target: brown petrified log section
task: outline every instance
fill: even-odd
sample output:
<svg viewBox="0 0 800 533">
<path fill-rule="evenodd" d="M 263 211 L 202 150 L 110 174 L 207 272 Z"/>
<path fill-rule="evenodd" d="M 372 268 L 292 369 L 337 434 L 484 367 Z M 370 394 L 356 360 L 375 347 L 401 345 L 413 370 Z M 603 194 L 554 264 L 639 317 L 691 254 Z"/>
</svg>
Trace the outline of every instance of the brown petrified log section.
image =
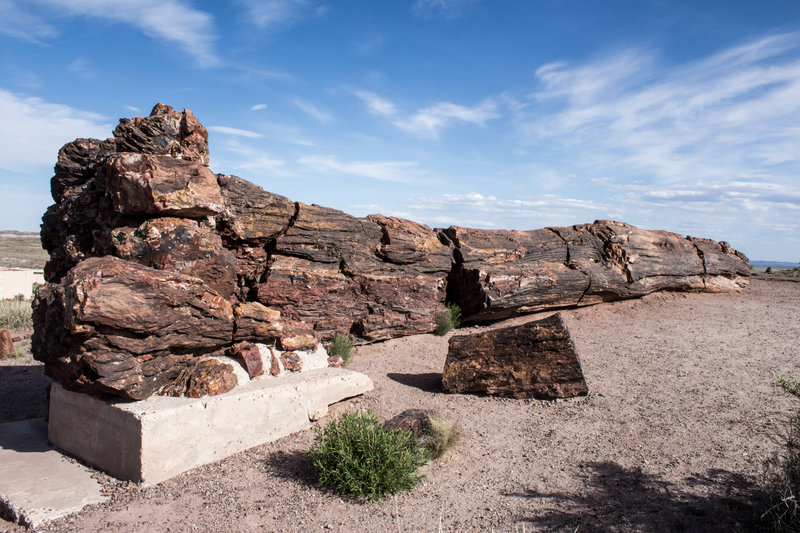
<svg viewBox="0 0 800 533">
<path fill-rule="evenodd" d="M 136 228 L 126 227 L 116 228 L 110 231 L 108 237 L 109 252 L 116 256 L 161 270 L 167 270 L 179 272 L 202 279 L 211 288 L 225 298 L 230 298 L 236 290 L 237 282 L 237 257 L 223 246 L 221 238 L 209 228 L 193 220 L 171 217 L 148 220 Z"/>
<path fill-rule="evenodd" d="M 205 166 L 209 165 L 208 132 L 190 111 L 185 109 L 183 113 L 174 111 L 172 107 L 159 103 L 153 109 L 148 117 L 138 117 L 131 119 L 122 119 L 114 132 L 116 151 L 169 156 L 186 161 L 196 161 Z"/>
<path fill-rule="evenodd" d="M 113 257 L 98 257 L 85 260 L 71 270 L 60 284 L 48 284 L 38 293 L 35 305 L 35 331 L 33 341 L 36 358 L 45 362 L 47 372 L 66 386 L 92 392 L 108 393 L 134 399 L 145 398 L 158 391 L 178 376 L 182 368 L 190 365 L 194 356 L 205 354 L 229 345 L 233 337 L 234 319 L 232 305 L 206 286 L 201 279 L 174 272 L 157 270 Z"/>
<path fill-rule="evenodd" d="M 375 215 L 360 219 L 331 208 L 299 204 L 296 215 L 287 231 L 277 238 L 267 280 L 258 287 L 257 297 L 260 302 L 287 315 L 312 324 L 323 338 L 331 338 L 337 333 L 351 333 L 370 341 L 430 331 L 435 327 L 435 315 L 444 299 L 445 277 L 451 268 L 452 256 L 449 246 L 442 244 L 435 232 L 426 226 L 406 220 Z"/>
<path fill-rule="evenodd" d="M 597 221 L 591 224 L 528 231 L 478 230 L 452 227 L 442 231 L 455 245 L 456 265 L 448 280 L 448 299 L 460 305 L 466 317 L 475 320 L 503 318 L 521 313 L 637 297 L 659 290 L 691 291 L 739 290 L 748 282 L 747 258 L 724 243 L 687 237 L 664 231 L 641 230 L 628 224 L 611 221 Z"/>
<path fill-rule="evenodd" d="M 518 398 L 554 399 L 587 395 L 588 391 L 579 360 L 572 341 L 560 315 L 556 314 L 547 318 L 521 325 L 479 333 L 451 337 L 442 377 L 443 390 L 454 393 L 481 393 Z"/>
</svg>

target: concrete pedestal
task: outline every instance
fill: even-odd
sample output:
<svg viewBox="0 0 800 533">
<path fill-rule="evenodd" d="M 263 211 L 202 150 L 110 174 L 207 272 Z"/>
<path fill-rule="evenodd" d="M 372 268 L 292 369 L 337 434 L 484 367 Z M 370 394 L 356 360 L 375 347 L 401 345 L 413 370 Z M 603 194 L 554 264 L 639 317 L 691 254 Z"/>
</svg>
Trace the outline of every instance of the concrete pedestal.
<svg viewBox="0 0 800 533">
<path fill-rule="evenodd" d="M 257 378 L 222 395 L 197 399 L 164 397 L 159 396 L 136 402 L 104 400 L 89 395 L 67 391 L 57 384 L 52 386 L 50 402 L 49 439 L 54 445 L 119 478 L 153 485 L 198 466 L 219 460 L 244 450 L 282 437 L 309 427 L 311 422 L 326 414 L 329 404 L 373 390 L 372 381 L 363 374 L 339 368 L 325 368 L 273 378 L 269 377 Z"/>
</svg>

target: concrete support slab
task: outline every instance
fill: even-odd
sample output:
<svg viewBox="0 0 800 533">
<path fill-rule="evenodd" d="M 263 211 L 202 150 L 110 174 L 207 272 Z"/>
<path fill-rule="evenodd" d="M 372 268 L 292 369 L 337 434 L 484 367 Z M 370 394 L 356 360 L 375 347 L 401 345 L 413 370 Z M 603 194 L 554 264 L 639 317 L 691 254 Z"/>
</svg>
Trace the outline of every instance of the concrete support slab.
<svg viewBox="0 0 800 533">
<path fill-rule="evenodd" d="M 101 485 L 91 477 L 92 471 L 75 462 L 71 462 L 47 443 L 47 423 L 41 418 L 0 424 L 0 510 L 13 521 L 36 528 L 43 523 L 78 511 L 86 505 L 106 501 Z"/>
<path fill-rule="evenodd" d="M 89 395 L 68 391 L 56 384 L 51 388 L 49 436 L 53 444 L 118 478 L 153 485 L 195 467 L 222 459 L 236 453 L 307 428 L 311 422 L 326 414 L 330 404 L 372 390 L 373 383 L 366 375 L 339 368 L 324 368 L 275 378 L 268 376 L 259 377 L 223 395 L 196 399 L 159 396 L 136 402 L 104 400 Z"/>
</svg>

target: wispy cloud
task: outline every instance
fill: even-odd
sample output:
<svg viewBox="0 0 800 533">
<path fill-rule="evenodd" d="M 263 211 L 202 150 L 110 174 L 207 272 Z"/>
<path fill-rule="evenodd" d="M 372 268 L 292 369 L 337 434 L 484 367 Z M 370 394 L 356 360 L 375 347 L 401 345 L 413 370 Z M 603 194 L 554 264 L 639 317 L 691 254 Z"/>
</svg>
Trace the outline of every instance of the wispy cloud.
<svg viewBox="0 0 800 533">
<path fill-rule="evenodd" d="M 420 174 L 417 163 L 408 161 L 340 161 L 332 156 L 305 156 L 297 161 L 314 171 L 322 173 L 334 173 L 368 178 L 382 181 L 407 183 L 419 180 Z"/>
<path fill-rule="evenodd" d="M 40 17 L 21 7 L 18 3 L 13 0 L 0 0 L 0 33 L 15 38 L 35 43 L 39 43 L 46 39 L 57 36 L 58 32 L 56 28 L 44 22 Z"/>
<path fill-rule="evenodd" d="M 412 199 L 408 209 L 421 219 L 436 224 L 450 224 L 488 228 L 499 227 L 514 229 L 534 229 L 548 226 L 569 224 L 578 221 L 591 221 L 596 218 L 605 218 L 616 211 L 611 207 L 597 202 L 566 197 L 553 194 L 546 194 L 510 199 L 472 192 L 460 194 L 451 193 L 434 196 L 425 196 Z"/>
<path fill-rule="evenodd" d="M 325 16 L 328 11 L 328 7 L 322 3 L 311 0 L 239 0 L 240 4 L 244 6 L 247 11 L 247 21 L 265 30 L 274 31 L 282 29 L 304 18 Z"/>
<path fill-rule="evenodd" d="M 460 17 L 470 8 L 477 3 L 478 0 L 416 0 L 411 9 L 412 13 L 421 18 L 438 18 L 451 19 Z"/>
<path fill-rule="evenodd" d="M 460 121 L 483 126 L 486 122 L 499 116 L 496 104 L 490 99 L 474 107 L 468 107 L 448 102 L 441 102 L 421 110 L 409 117 L 395 120 L 394 124 L 400 128 L 415 134 L 434 139 L 438 138 L 440 130 L 456 121 Z"/>
<path fill-rule="evenodd" d="M 294 105 L 313 118 L 321 123 L 326 124 L 333 122 L 333 116 L 329 113 L 320 109 L 315 105 L 302 99 L 295 98 L 293 101 Z"/>
<path fill-rule="evenodd" d="M 107 118 L 97 114 L 50 102 L 38 98 L 12 93 L 0 88 L 0 115 L 3 119 L 0 123 L 0 169 L 17 172 L 30 170 L 31 166 L 52 167 L 62 145 L 79 137 L 107 138 L 113 127 Z"/>
<path fill-rule="evenodd" d="M 722 51 L 711 56 L 683 65 L 664 67 L 653 52 L 633 49 L 599 60 L 576 66 L 559 63 L 544 65 L 536 71 L 541 87 L 530 97 L 531 106 L 518 112 L 518 124 L 524 140 L 531 145 L 557 145 L 565 157 L 586 168 L 601 169 L 604 174 L 622 173 L 642 175 L 652 180 L 673 181 L 727 178 L 742 172 L 770 172 L 774 167 L 792 165 L 791 174 L 796 175 L 800 158 L 800 130 L 796 119 L 800 110 L 800 32 L 770 36 Z"/>
<path fill-rule="evenodd" d="M 258 111 L 266 109 L 268 107 L 266 104 L 260 103 L 262 104 L 257 104 L 253 105 L 250 109 L 252 111 Z"/>
<path fill-rule="evenodd" d="M 206 128 L 210 131 L 226 135 L 230 135 L 243 137 L 256 139 L 264 137 L 263 134 L 247 130 L 236 128 L 224 126 L 210 126 Z"/>
<path fill-rule="evenodd" d="M 193 8 L 184 0 L 118 0 L 110 4 L 105 0 L 34 0 L 38 3 L 49 5 L 73 14 L 94 17 L 131 24 L 150 37 L 173 43 L 195 59 L 198 64 L 203 67 L 216 66 L 219 62 L 214 50 L 215 29 L 213 17 L 207 13 Z"/>
<path fill-rule="evenodd" d="M 372 92 L 361 90 L 357 90 L 353 93 L 366 104 L 370 113 L 377 115 L 393 115 L 397 113 L 396 107 L 392 102 L 385 99 Z"/>
</svg>

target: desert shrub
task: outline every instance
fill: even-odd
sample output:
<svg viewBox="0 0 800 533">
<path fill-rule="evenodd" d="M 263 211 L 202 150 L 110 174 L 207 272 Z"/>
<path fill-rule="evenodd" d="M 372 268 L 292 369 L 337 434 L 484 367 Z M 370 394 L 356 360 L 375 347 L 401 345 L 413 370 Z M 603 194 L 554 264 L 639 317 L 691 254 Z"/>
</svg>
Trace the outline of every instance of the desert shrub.
<svg viewBox="0 0 800 533">
<path fill-rule="evenodd" d="M 431 457 L 435 459 L 440 457 L 457 443 L 460 437 L 460 432 L 457 425 L 454 421 L 445 418 L 435 413 L 428 416 L 427 424 L 419 439 L 420 444 L 426 449 Z"/>
<path fill-rule="evenodd" d="M 461 308 L 456 304 L 446 304 L 445 308 L 436 314 L 436 327 L 435 334 L 441 336 L 445 335 L 453 329 L 459 327 L 461 322 Z"/>
<path fill-rule="evenodd" d="M 800 397 L 800 381 L 795 377 L 791 375 L 776 375 L 775 378 L 779 385 L 786 391 L 796 396 Z"/>
<path fill-rule="evenodd" d="M 341 334 L 337 334 L 330 345 L 329 354 L 331 356 L 337 355 L 341 357 L 345 366 L 348 364 L 352 357 L 354 350 L 354 346 L 351 340 L 348 336 Z"/>
<path fill-rule="evenodd" d="M 0 329 L 29 329 L 33 327 L 32 322 L 32 310 L 30 301 L 18 300 L 0 300 Z"/>
<path fill-rule="evenodd" d="M 761 517 L 763 524 L 772 531 L 779 532 L 800 532 L 800 504 L 797 499 L 800 495 L 800 415 L 796 415 L 790 422 L 784 449 L 781 455 L 773 459 L 768 465 L 764 511 Z"/>
<path fill-rule="evenodd" d="M 359 498 L 379 499 L 391 493 L 412 488 L 424 477 L 416 471 L 427 462 L 427 453 L 406 429 L 388 429 L 379 423 L 375 415 L 368 411 L 360 413 L 345 413 L 331 422 L 323 429 L 317 428 L 315 438 L 309 453 L 320 486 L 334 489 Z"/>
</svg>

